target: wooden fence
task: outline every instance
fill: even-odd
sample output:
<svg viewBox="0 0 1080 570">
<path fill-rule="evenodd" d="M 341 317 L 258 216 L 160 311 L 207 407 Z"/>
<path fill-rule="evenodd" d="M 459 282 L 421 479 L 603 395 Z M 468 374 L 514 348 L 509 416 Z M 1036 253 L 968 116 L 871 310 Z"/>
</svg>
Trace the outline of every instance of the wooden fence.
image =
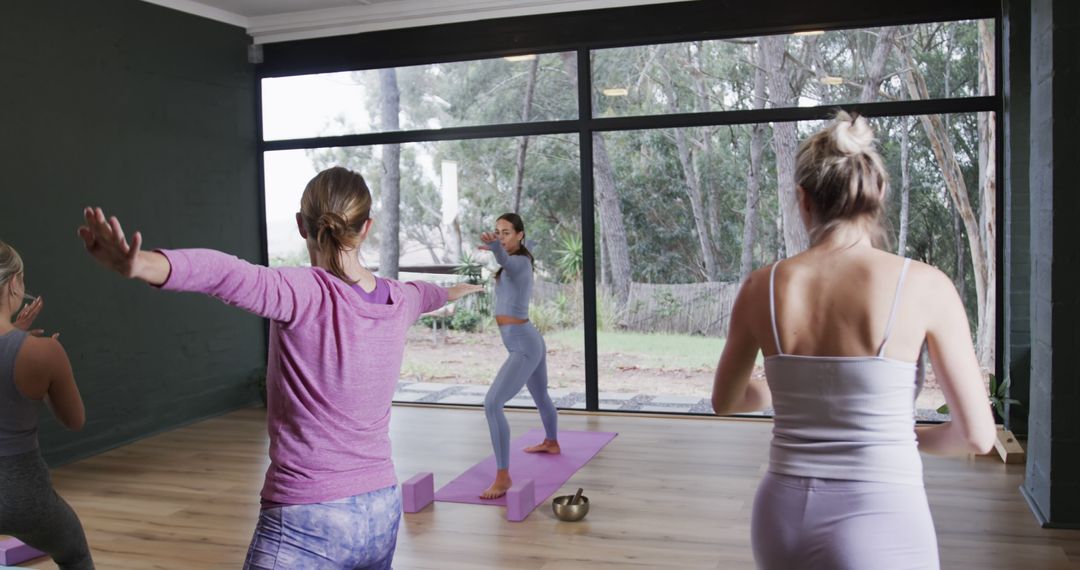
<svg viewBox="0 0 1080 570">
<path fill-rule="evenodd" d="M 606 320 L 614 322 L 616 328 L 641 332 L 665 332 L 723 337 L 728 333 L 731 309 L 739 289 L 739 283 L 729 282 L 707 282 L 709 283 L 669 284 L 632 283 L 628 302 L 620 311 L 612 308 L 613 314 Z M 570 304 L 580 309 L 579 290 L 578 286 L 554 283 L 537 280 L 534 284 L 533 303 L 553 302 L 561 295 L 572 300 Z M 614 304 L 601 299 L 601 305 L 610 306 Z M 607 294 L 602 290 L 597 293 L 602 296 Z"/>
</svg>

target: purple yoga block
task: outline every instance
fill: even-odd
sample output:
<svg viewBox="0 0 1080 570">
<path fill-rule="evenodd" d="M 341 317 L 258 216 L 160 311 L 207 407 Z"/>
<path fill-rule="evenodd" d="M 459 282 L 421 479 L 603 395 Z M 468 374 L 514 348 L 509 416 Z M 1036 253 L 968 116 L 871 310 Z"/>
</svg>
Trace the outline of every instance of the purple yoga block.
<svg viewBox="0 0 1080 570">
<path fill-rule="evenodd" d="M 0 564 L 7 565 L 14 565 L 29 560 L 45 556 L 45 553 L 31 547 L 14 538 L 0 541 Z"/>
<path fill-rule="evenodd" d="M 416 513 L 423 509 L 434 501 L 434 480 L 433 473 L 421 473 L 416 475 L 402 484 L 402 490 L 403 510 L 407 513 Z"/>
<path fill-rule="evenodd" d="M 519 522 L 525 519 L 535 507 L 535 488 L 533 479 L 526 479 L 521 483 L 513 485 L 506 493 L 506 500 L 507 508 L 506 512 L 507 520 L 514 522 Z"/>
</svg>

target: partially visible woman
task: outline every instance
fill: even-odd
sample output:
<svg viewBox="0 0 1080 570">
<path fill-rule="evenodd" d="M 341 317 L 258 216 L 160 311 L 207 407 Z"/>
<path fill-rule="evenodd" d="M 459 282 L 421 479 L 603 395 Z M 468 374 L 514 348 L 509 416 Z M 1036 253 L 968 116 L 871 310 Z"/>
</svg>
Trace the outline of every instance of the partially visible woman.
<svg viewBox="0 0 1080 570">
<path fill-rule="evenodd" d="M 267 419 L 270 442 L 270 461 L 261 495 L 262 507 L 244 568 L 353 568 L 390 569 L 401 515 L 401 499 L 391 455 L 389 431 L 392 398 L 398 382 L 407 330 L 423 314 L 462 296 L 481 291 L 483 287 L 464 284 L 446 288 L 423 282 L 401 282 L 377 277 L 362 265 L 358 253 L 372 226 L 371 195 L 361 174 L 337 166 L 319 173 L 305 187 L 297 217 L 298 233 L 305 240 L 312 266 L 273 269 L 251 264 L 217 251 L 202 249 L 141 251 L 141 234 L 136 232 L 129 246 L 117 218 L 106 218 L 101 209 L 85 209 L 85 225 L 78 228 L 88 252 L 104 266 L 122 275 L 170 290 L 203 293 L 271 320 L 267 372 Z"/>
<path fill-rule="evenodd" d="M 80 430 L 85 422 L 84 408 L 67 354 L 54 335 L 48 338 L 39 337 L 41 331 L 28 329 L 44 305 L 40 297 L 24 308 L 26 297 L 23 262 L 16 250 L 0 241 L 0 534 L 10 535 L 49 555 L 62 570 L 91 570 L 94 566 L 82 525 L 74 511 L 53 489 L 49 472 L 38 447 L 37 429 L 40 408 L 46 402 L 59 421 L 69 429 Z"/>
<path fill-rule="evenodd" d="M 996 435 L 984 383 L 974 351 L 964 307 L 952 281 L 938 269 L 877 249 L 884 241 L 883 217 L 889 180 L 867 119 L 840 112 L 831 124 L 805 141 L 798 150 L 796 178 L 799 210 L 812 241 L 807 251 L 752 273 L 741 289 L 732 310 L 730 332 L 716 371 L 712 402 L 717 414 L 757 411 L 773 405 L 775 414 L 769 466 L 754 501 L 752 536 L 754 554 L 760 569 L 939 568 L 936 536 L 925 493 L 919 452 L 942 454 L 986 453 Z M 951 422 L 916 428 L 914 402 L 922 383 L 920 356 L 925 344 L 952 415 Z M 765 353 L 766 384 L 749 380 L 758 351 Z"/>
<path fill-rule="evenodd" d="M 491 250 L 501 267 L 496 276 L 494 313 L 504 345 L 509 353 L 485 397 L 484 407 L 496 460 L 497 471 L 495 481 L 480 496 L 485 499 L 493 499 L 504 495 L 512 485 L 509 469 L 510 428 L 502 407 L 526 385 L 538 409 L 545 431 L 545 441 L 524 450 L 531 453 L 561 453 L 557 438 L 557 411 L 548 393 L 548 385 L 545 342 L 537 329 L 527 318 L 533 283 L 533 258 L 525 244 L 524 224 L 520 216 L 514 213 L 506 213 L 497 219 L 495 231 L 481 234 L 482 248 Z"/>
</svg>

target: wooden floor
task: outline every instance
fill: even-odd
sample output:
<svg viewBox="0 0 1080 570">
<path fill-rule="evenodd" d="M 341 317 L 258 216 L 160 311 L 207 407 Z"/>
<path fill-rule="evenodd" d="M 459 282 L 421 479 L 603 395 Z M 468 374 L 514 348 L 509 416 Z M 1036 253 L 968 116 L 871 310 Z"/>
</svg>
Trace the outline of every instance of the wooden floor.
<svg viewBox="0 0 1080 570">
<path fill-rule="evenodd" d="M 506 523 L 502 508 L 439 502 L 421 513 L 403 517 L 394 567 L 401 569 L 527 569 L 753 568 L 748 525 L 755 486 L 765 468 L 771 425 L 768 421 L 604 416 L 562 414 L 562 429 L 618 431 L 619 436 L 571 479 L 560 495 L 584 486 L 593 508 L 586 519 L 578 523 L 559 522 L 544 504 L 522 523 Z M 55 486 L 81 515 L 99 569 L 240 568 L 257 515 L 259 490 L 267 460 L 263 410 L 252 408 L 160 435 L 54 470 Z M 972 459 L 925 458 L 927 487 L 938 534 L 943 568 L 1004 568 L 1037 569 L 1080 568 L 1080 531 L 1041 530 L 1018 491 L 1024 466 L 1005 465 L 991 456 Z M 481 410 L 396 407 L 392 424 L 395 460 L 402 480 L 419 471 L 434 471 L 439 486 L 490 453 L 486 424 Z M 508 412 L 515 434 L 539 424 L 535 412 Z M 31 568 L 55 568 L 51 562 L 37 562 Z"/>
</svg>

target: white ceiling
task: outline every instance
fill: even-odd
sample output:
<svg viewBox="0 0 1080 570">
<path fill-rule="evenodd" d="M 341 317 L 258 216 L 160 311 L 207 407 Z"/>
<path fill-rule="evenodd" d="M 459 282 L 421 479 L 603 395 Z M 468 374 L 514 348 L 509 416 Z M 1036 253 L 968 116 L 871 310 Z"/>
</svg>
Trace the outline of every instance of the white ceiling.
<svg viewBox="0 0 1080 570">
<path fill-rule="evenodd" d="M 496 18 L 683 1 L 688 0 L 143 0 L 151 3 L 242 27 L 253 37 L 255 43 L 267 43 L 383 30 Z"/>
</svg>

